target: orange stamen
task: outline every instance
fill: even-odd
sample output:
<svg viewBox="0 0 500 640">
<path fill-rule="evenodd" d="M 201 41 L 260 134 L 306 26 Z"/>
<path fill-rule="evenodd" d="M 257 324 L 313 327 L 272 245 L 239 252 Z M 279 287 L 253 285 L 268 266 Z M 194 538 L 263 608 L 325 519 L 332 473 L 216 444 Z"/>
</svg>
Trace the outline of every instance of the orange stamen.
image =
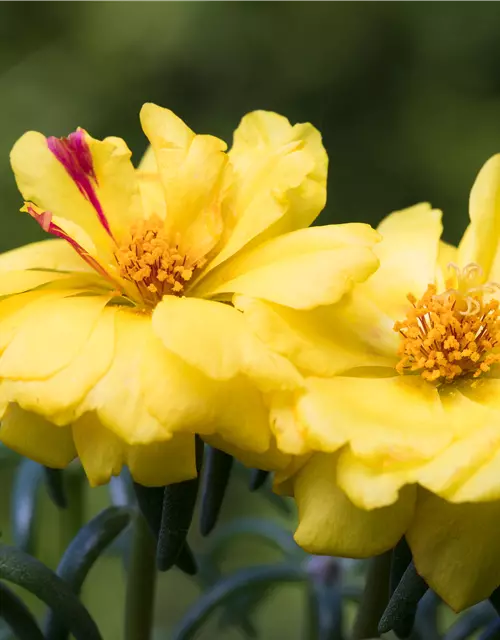
<svg viewBox="0 0 500 640">
<path fill-rule="evenodd" d="M 401 374 L 419 372 L 424 379 L 435 384 L 449 383 L 459 378 L 467 377 L 474 379 L 489 371 L 493 364 L 500 362 L 500 354 L 494 350 L 500 344 L 500 302 L 494 298 L 485 303 L 483 295 L 491 292 L 491 286 L 486 284 L 484 292 L 478 287 L 474 287 L 474 295 L 467 295 L 455 289 L 448 291 L 441 295 L 437 295 L 435 286 L 430 284 L 420 300 L 409 294 L 408 299 L 412 305 L 408 312 L 404 321 L 395 323 L 394 330 L 401 334 L 401 342 L 397 353 L 401 358 L 395 369 Z"/>
<path fill-rule="evenodd" d="M 173 246 L 169 241 L 163 229 L 163 223 L 158 217 L 154 217 L 141 221 L 131 229 L 129 237 L 126 241 L 114 254 L 122 277 L 135 283 L 141 297 L 148 306 L 155 306 L 164 295 L 182 295 L 186 285 L 192 278 L 195 271 L 203 267 L 206 262 L 205 258 L 194 260 L 180 253 L 177 245 Z"/>
</svg>

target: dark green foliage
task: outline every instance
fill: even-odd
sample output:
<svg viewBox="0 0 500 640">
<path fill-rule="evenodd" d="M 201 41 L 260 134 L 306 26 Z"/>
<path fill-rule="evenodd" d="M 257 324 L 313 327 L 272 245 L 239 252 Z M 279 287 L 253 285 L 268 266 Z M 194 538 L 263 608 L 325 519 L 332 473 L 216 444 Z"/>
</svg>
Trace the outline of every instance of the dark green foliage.
<svg viewBox="0 0 500 640">
<path fill-rule="evenodd" d="M 404 573 L 402 578 L 399 584 L 395 590 L 383 615 L 380 621 L 379 628 L 380 633 L 386 633 L 392 629 L 399 638 L 408 638 L 413 628 L 418 604 L 428 589 L 428 586 L 416 571 L 412 561 Z"/>
<path fill-rule="evenodd" d="M 230 476 L 233 464 L 233 457 L 226 453 L 212 447 L 208 447 L 205 453 L 200 520 L 200 531 L 203 536 L 207 536 L 213 529 L 217 521 L 226 491 Z"/>
<path fill-rule="evenodd" d="M 42 633 L 34 617 L 20 598 L 10 589 L 4 584 L 0 582 L 0 616 L 12 630 L 15 636 L 19 640 L 44 640 Z"/>
<path fill-rule="evenodd" d="M 203 444 L 200 439 L 196 438 L 196 454 L 198 477 L 194 479 L 166 486 L 164 490 L 163 502 L 157 549 L 157 566 L 160 571 L 165 571 L 171 568 L 176 562 L 186 542 L 186 538 L 192 521 L 199 485 L 199 473 L 201 469 L 203 457 Z"/>
<path fill-rule="evenodd" d="M 16 545 L 21 549 L 29 553 L 33 550 L 34 525 L 35 523 L 38 489 L 43 478 L 43 467 L 37 463 L 27 459 L 23 459 L 19 465 L 15 476 L 11 504 L 11 518 L 13 539 Z"/>
<path fill-rule="evenodd" d="M 0 544 L 0 578 L 21 586 L 32 593 L 54 610 L 74 636 L 76 640 L 103 640 L 93 620 L 86 609 L 67 583 L 39 561 L 17 548 Z"/>
<path fill-rule="evenodd" d="M 390 581 L 390 595 L 392 595 L 401 581 L 405 572 L 412 560 L 412 556 L 411 551 L 405 538 L 403 537 L 394 549 L 392 553 Z"/>
<path fill-rule="evenodd" d="M 57 569 L 57 574 L 68 583 L 75 594 L 79 594 L 88 573 L 102 553 L 130 522 L 131 514 L 129 509 L 117 507 L 109 507 L 100 513 L 88 523 L 82 527 L 67 549 Z M 45 635 L 47 640 L 65 640 L 68 636 L 68 632 L 61 618 L 56 611 L 51 611 L 47 619 Z"/>
<path fill-rule="evenodd" d="M 250 491 L 257 491 L 261 487 L 262 487 L 268 478 L 270 474 L 269 472 L 263 470 L 255 469 L 251 471 L 251 475 L 250 479 L 249 486 Z"/>
<path fill-rule="evenodd" d="M 158 539 L 161 522 L 165 487 L 146 487 L 134 482 L 133 485 L 138 505 L 156 540 Z"/>
<path fill-rule="evenodd" d="M 241 593 L 254 588 L 275 585 L 290 582 L 303 582 L 306 577 L 304 570 L 295 564 L 286 563 L 282 564 L 249 567 L 241 570 L 219 581 L 200 597 L 186 615 L 174 633 L 172 640 L 188 640 L 193 638 L 214 610 L 226 603 L 228 599 L 233 599 Z"/>
<path fill-rule="evenodd" d="M 45 476 L 47 489 L 49 496 L 56 506 L 62 509 L 66 508 L 67 502 L 64 486 L 64 480 L 63 471 L 60 469 L 55 469 L 47 467 L 44 467 Z"/>
</svg>

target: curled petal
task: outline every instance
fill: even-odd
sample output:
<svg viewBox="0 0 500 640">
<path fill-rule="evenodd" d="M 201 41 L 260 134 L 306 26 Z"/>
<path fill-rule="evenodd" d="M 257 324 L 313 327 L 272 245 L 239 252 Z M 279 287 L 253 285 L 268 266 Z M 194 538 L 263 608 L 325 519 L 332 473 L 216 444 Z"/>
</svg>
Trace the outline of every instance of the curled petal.
<svg viewBox="0 0 500 640">
<path fill-rule="evenodd" d="M 224 246 L 214 262 L 213 267 L 226 260 L 255 238 L 259 236 L 270 238 L 286 232 L 309 226 L 323 208 L 326 201 L 326 183 L 328 159 L 318 131 L 311 124 L 299 124 L 292 126 L 286 118 L 275 113 L 263 111 L 257 111 L 244 116 L 234 135 L 234 144 L 229 154 L 233 173 L 232 188 L 225 202 L 229 229 Z"/>
<path fill-rule="evenodd" d="M 453 504 L 422 489 L 418 494 L 414 518 L 410 524 L 406 535 L 413 554 L 415 564 L 418 572 L 435 592 L 457 612 L 462 610 L 490 596 L 494 589 L 500 585 L 500 554 L 488 551 L 496 548 L 497 540 L 497 526 L 500 515 L 500 502 Z"/>
<path fill-rule="evenodd" d="M 263 299 L 297 309 L 307 309 L 336 302 L 358 282 L 364 282 L 376 269 L 379 263 L 371 248 L 379 239 L 378 234 L 367 225 L 352 224 L 304 229 L 286 234 L 262 244 L 251 250 L 242 252 L 203 279 L 194 290 L 197 295 L 210 296 L 227 293 L 237 293 Z"/>
<path fill-rule="evenodd" d="M 0 441 L 8 447 L 27 457 L 51 468 L 65 468 L 77 455 L 70 427 L 57 427 L 40 416 L 23 410 L 17 404 L 9 404 L 5 410 L 0 428 Z"/>
<path fill-rule="evenodd" d="M 74 423 L 72 430 L 76 448 L 80 459 L 92 486 L 97 486 L 108 482 L 111 477 L 120 473 L 123 465 L 127 465 L 135 481 L 144 486 L 164 486 L 168 484 L 180 482 L 196 477 L 194 442 L 194 436 L 190 434 L 177 434 L 170 440 L 141 445 L 128 445 L 113 432 L 105 428 L 94 413 L 87 413 Z"/>
<path fill-rule="evenodd" d="M 379 554 L 395 546 L 404 533 L 413 515 L 415 500 L 415 489 L 409 487 L 402 493 L 398 501 L 387 507 L 369 510 L 361 509 L 355 506 L 338 487 L 336 481 L 336 455 L 316 454 L 301 468 L 294 481 L 294 493 L 299 511 L 299 525 L 295 534 L 295 541 L 309 553 L 356 558 L 368 557 Z"/>
</svg>

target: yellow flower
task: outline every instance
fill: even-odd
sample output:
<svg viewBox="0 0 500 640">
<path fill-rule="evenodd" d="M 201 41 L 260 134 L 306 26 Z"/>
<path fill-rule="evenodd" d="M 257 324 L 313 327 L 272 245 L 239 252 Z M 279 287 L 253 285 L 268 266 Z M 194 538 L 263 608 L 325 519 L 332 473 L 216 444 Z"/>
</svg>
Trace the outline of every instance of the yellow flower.
<svg viewBox="0 0 500 640">
<path fill-rule="evenodd" d="M 0 439 L 10 447 L 51 467 L 63 467 L 78 454 L 92 484 L 104 483 L 126 463 L 136 480 L 146 485 L 166 484 L 195 477 L 194 433 L 228 449 L 268 456 L 274 464 L 285 464 L 287 458 L 276 451 L 269 426 L 269 408 L 275 393 L 279 396 L 303 384 L 298 372 L 284 357 L 272 352 L 247 328 L 243 315 L 231 305 L 233 293 L 245 294 L 293 308 L 307 308 L 336 301 L 353 282 L 367 277 L 378 263 L 370 248 L 379 236 L 365 224 L 306 229 L 325 204 L 327 159 L 319 134 L 309 123 L 292 126 L 282 115 L 259 111 L 246 116 L 235 133 L 233 149 L 227 154 L 225 143 L 211 135 L 196 135 L 170 111 L 148 103 L 141 109 L 141 123 L 151 145 L 139 168 L 134 170 L 129 149 L 121 138 L 94 139 L 80 128 L 67 138 L 47 138 L 36 132 L 26 133 L 14 146 L 11 159 L 18 186 L 26 201 L 24 209 L 55 239 L 29 245 L 0 256 L 0 407 L 3 414 Z"/>
<path fill-rule="evenodd" d="M 277 475 L 278 490 L 294 494 L 300 510 L 296 541 L 309 552 L 356 557 L 375 555 L 392 547 L 406 534 L 419 573 L 456 611 L 489 596 L 500 583 L 500 553 L 497 549 L 497 531 L 500 518 L 500 180 L 500 155 L 491 158 L 481 171 L 470 194 L 470 225 L 457 249 L 441 241 L 441 213 L 424 204 L 390 214 L 378 227 L 383 239 L 375 249 L 381 263 L 377 272 L 333 305 L 305 312 L 241 296 L 235 301 L 262 339 L 292 361 L 307 378 L 305 392 L 297 391 L 295 406 L 279 413 L 278 449 L 296 455 L 291 466 Z"/>
</svg>

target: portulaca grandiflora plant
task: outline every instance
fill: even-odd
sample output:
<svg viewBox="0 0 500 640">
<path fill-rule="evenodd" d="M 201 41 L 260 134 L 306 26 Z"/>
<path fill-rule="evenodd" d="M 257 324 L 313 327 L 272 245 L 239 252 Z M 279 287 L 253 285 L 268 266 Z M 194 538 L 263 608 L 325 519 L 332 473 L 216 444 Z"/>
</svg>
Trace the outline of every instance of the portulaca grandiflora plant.
<svg viewBox="0 0 500 640">
<path fill-rule="evenodd" d="M 52 237 L 0 255 L 0 439 L 6 449 L 24 457 L 17 470 L 11 515 L 15 546 L 0 545 L 0 578 L 30 590 L 49 607 L 43 624 L 6 583 L 0 584 L 0 614 L 13 636 L 26 640 L 97 640 L 104 637 L 79 595 L 89 570 L 107 546 L 125 558 L 126 590 L 123 619 L 125 640 L 191 639 L 217 607 L 225 621 L 249 636 L 257 632 L 251 614 L 273 585 L 292 581 L 306 586 L 308 611 L 296 637 L 325 640 L 373 638 L 385 633 L 430 640 L 444 638 L 436 610 L 443 602 L 457 613 L 473 606 L 454 623 L 450 638 L 464 638 L 484 628 L 483 638 L 498 637 L 500 553 L 496 553 L 500 498 L 500 156 L 492 157 L 481 171 L 471 193 L 469 226 L 458 249 L 441 241 L 441 212 L 424 203 L 389 215 L 376 230 L 361 222 L 310 227 L 326 203 L 327 156 L 319 133 L 311 124 L 291 124 L 284 116 L 261 110 L 246 115 L 235 132 L 231 150 L 215 136 L 196 134 L 168 109 L 145 103 L 139 117 L 150 146 L 136 167 L 125 141 L 114 136 L 99 141 L 80 128 L 62 139 L 28 131 L 16 142 L 11 154 L 12 169 L 24 202 L 21 210 Z M 72 536 L 55 572 L 36 559 L 33 543 L 36 497 L 42 478 L 58 508 L 80 513 L 83 472 L 92 487 L 109 484 L 112 505 L 85 523 L 73 518 Z M 288 511 L 287 528 L 251 517 L 224 524 L 207 540 L 209 550 L 198 554 L 187 539 L 199 493 L 200 532 L 205 536 L 214 530 L 232 471 L 241 475 L 251 467 L 250 489 L 258 489 L 273 474 L 275 497 L 265 488 L 262 495 Z M 154 613 L 157 573 L 174 567 L 194 576 L 205 591 L 173 631 L 162 629 Z M 220 552 L 238 535 L 251 535 L 279 549 L 281 560 L 223 575 Z M 354 601 L 357 619 L 350 630 L 344 613 Z M 360 564 L 341 559 L 371 559 Z"/>
</svg>

